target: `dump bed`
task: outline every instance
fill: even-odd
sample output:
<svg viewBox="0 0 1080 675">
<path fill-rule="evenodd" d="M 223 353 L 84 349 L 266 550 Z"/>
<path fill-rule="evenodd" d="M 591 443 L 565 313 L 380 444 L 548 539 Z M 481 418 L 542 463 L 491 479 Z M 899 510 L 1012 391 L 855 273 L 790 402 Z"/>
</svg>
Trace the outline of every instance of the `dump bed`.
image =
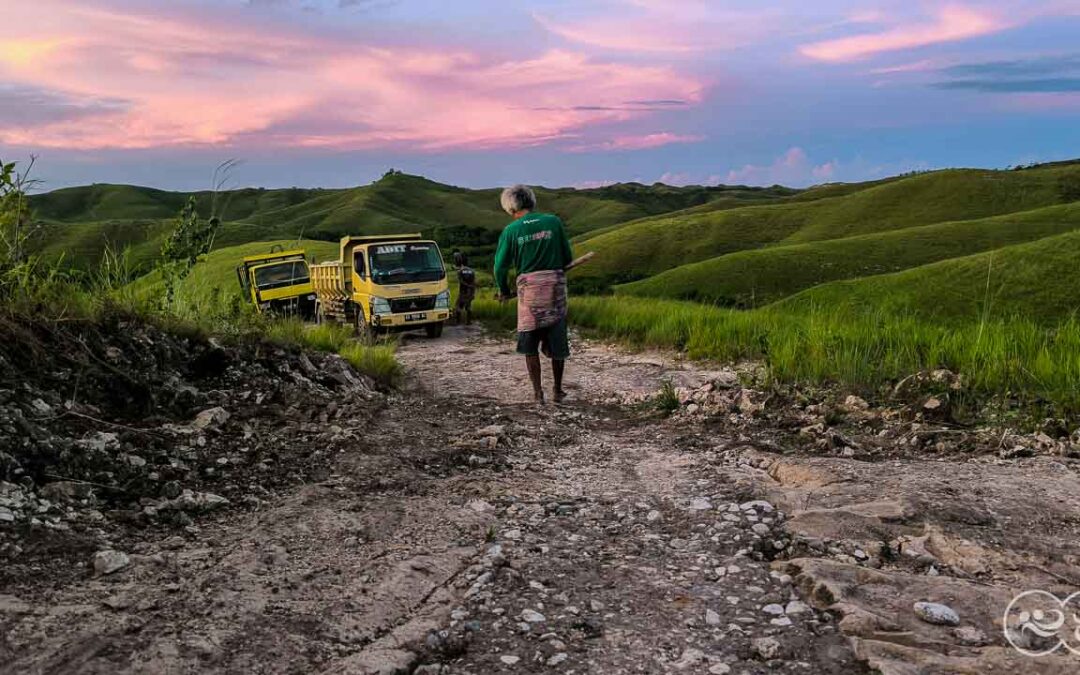
<svg viewBox="0 0 1080 675">
<path fill-rule="evenodd" d="M 324 302 L 343 301 L 348 298 L 349 294 L 347 283 L 348 266 L 339 261 L 333 261 L 310 266 L 311 281 L 316 293 Z"/>
</svg>

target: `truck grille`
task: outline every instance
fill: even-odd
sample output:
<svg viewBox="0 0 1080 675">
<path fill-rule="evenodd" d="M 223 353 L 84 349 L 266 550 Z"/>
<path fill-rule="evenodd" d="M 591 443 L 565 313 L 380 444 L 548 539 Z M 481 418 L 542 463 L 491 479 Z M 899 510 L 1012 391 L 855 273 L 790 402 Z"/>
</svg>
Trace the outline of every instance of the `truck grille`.
<svg viewBox="0 0 1080 675">
<path fill-rule="evenodd" d="M 422 297 L 392 299 L 390 301 L 391 311 L 396 314 L 423 311 L 427 311 L 434 308 L 436 299 L 435 296 L 424 296 Z"/>
</svg>

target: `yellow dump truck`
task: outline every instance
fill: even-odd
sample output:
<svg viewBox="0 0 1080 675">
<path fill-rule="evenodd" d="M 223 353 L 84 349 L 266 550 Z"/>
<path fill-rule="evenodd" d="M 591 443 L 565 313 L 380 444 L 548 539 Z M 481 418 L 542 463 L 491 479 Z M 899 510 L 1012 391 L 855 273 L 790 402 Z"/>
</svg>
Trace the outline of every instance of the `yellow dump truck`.
<svg viewBox="0 0 1080 675">
<path fill-rule="evenodd" d="M 236 269 L 238 280 L 244 296 L 261 312 L 293 316 L 309 319 L 315 316 L 316 295 L 311 282 L 308 264 L 303 250 L 290 250 L 245 257 Z"/>
<path fill-rule="evenodd" d="M 405 235 L 351 236 L 341 239 L 339 261 L 311 265 L 312 282 L 317 296 L 317 321 L 329 320 L 351 323 L 362 336 L 384 332 L 424 329 L 429 337 L 438 337 L 450 315 L 450 292 L 442 256 L 436 242 L 423 239 L 418 233 Z"/>
</svg>

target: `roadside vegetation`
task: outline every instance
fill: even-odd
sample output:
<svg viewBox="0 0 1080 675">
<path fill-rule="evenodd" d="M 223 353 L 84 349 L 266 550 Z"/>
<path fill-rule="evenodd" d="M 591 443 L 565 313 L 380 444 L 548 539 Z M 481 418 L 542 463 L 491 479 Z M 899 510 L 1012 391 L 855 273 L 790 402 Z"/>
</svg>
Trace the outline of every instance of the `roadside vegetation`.
<svg viewBox="0 0 1080 675">
<path fill-rule="evenodd" d="M 180 334 L 212 335 L 233 342 L 263 341 L 288 347 L 298 347 L 336 353 L 384 386 L 395 384 L 401 372 L 393 344 L 365 344 L 354 339 L 351 328 L 336 325 L 306 326 L 297 319 L 275 318 L 259 314 L 234 291 L 226 291 L 223 280 L 232 276 L 236 258 L 215 256 L 215 265 L 205 265 L 220 224 L 215 216 L 201 218 L 195 198 L 185 204 L 164 239 L 156 265 L 148 275 L 134 260 L 130 249 L 118 251 L 108 245 L 102 248 L 96 267 L 73 268 L 62 265 L 63 259 L 47 259 L 32 253 L 30 242 L 39 232 L 27 205 L 25 190 L 30 181 L 27 170 L 20 172 L 16 164 L 0 164 L 0 322 L 4 322 L 4 334 L 32 339 L 33 328 L 61 324 L 105 322 L 116 315 L 136 317 Z M 267 244 L 255 246 L 262 252 Z"/>
<path fill-rule="evenodd" d="M 827 306 L 800 313 L 767 310 L 741 311 L 718 308 L 690 302 L 588 296 L 571 298 L 572 323 L 592 333 L 635 347 L 676 348 L 693 358 L 722 361 L 761 360 L 772 381 L 805 384 L 838 384 L 858 392 L 888 394 L 897 383 L 917 373 L 945 369 L 960 374 L 966 393 L 984 403 L 995 402 L 1000 412 L 1008 409 L 1074 418 L 1080 411 L 1080 322 L 1070 319 L 1050 328 L 1024 317 L 991 319 L 955 325 L 939 324 L 887 312 L 842 315 Z M 478 316 L 512 326 L 515 306 L 484 299 L 475 305 Z"/>
</svg>

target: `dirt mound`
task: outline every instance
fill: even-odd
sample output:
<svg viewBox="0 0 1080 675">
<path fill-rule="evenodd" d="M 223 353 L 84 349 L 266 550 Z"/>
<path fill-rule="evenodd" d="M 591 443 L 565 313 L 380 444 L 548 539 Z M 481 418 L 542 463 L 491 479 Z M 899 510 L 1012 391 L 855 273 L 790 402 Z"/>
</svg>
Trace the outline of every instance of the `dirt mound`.
<svg viewBox="0 0 1080 675">
<path fill-rule="evenodd" d="M 0 325 L 0 557 L 8 563 L 2 576 L 17 575 L 21 566 L 55 562 L 72 554 L 84 560 L 91 551 L 112 548 L 120 540 L 189 527 L 202 516 L 234 506 L 254 507 L 286 486 L 320 477 L 343 442 L 357 437 L 357 430 L 381 399 L 372 382 L 335 355 L 309 353 L 258 342 L 230 346 L 196 333 L 168 330 L 135 317 L 116 314 L 94 322 L 6 321 Z"/>
</svg>

